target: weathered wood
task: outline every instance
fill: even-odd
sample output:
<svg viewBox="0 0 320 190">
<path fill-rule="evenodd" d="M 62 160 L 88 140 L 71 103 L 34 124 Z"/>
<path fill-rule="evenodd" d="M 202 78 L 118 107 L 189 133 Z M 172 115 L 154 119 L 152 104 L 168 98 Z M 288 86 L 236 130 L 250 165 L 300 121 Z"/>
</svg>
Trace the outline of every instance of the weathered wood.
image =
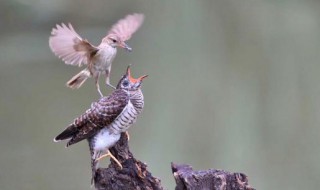
<svg viewBox="0 0 320 190">
<path fill-rule="evenodd" d="M 99 168 L 96 173 L 95 178 L 95 188 L 98 190 L 135 190 L 139 189 L 144 190 L 162 190 L 161 181 L 153 176 L 147 169 L 147 165 L 138 160 L 136 160 L 132 154 L 129 149 L 127 136 L 123 133 L 120 139 L 114 147 L 109 150 L 121 163 L 123 167 L 122 171 L 117 164 L 110 158 L 111 162 L 108 168 Z"/>
<path fill-rule="evenodd" d="M 241 173 L 233 173 L 222 170 L 211 169 L 203 171 L 194 171 L 190 165 L 180 164 L 182 165 L 172 163 L 171 165 L 173 174 L 176 181 L 176 190 L 254 190 L 254 188 L 251 188 L 248 183 L 248 179 L 246 175 Z"/>
<path fill-rule="evenodd" d="M 151 190 L 161 190 L 165 189 L 161 185 L 161 181 L 153 176 L 147 169 L 147 165 L 136 159 L 130 151 L 129 149 L 127 136 L 123 133 L 120 139 L 114 147 L 110 149 L 111 153 L 121 162 L 123 169 L 121 170 L 117 164 L 110 158 L 111 164 L 106 168 L 99 168 L 96 173 L 95 178 L 95 188 L 98 190 Z M 181 165 L 172 163 L 171 165 L 173 174 L 176 181 L 176 190 L 255 190 L 249 186 L 247 175 L 240 173 L 233 173 L 222 170 L 211 169 L 203 171 L 194 171 L 190 165 L 181 164 Z"/>
</svg>

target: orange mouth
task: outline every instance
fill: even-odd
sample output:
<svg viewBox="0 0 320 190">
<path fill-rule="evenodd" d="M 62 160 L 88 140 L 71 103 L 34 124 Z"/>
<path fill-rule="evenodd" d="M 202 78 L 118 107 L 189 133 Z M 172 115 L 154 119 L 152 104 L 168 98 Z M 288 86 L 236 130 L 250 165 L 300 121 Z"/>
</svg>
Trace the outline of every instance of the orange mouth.
<svg viewBox="0 0 320 190">
<path fill-rule="evenodd" d="M 127 70 L 127 74 L 129 79 L 131 83 L 135 83 L 139 82 L 145 78 L 149 76 L 148 75 L 144 75 L 136 79 L 131 76 L 130 66 L 128 66 Z"/>
</svg>

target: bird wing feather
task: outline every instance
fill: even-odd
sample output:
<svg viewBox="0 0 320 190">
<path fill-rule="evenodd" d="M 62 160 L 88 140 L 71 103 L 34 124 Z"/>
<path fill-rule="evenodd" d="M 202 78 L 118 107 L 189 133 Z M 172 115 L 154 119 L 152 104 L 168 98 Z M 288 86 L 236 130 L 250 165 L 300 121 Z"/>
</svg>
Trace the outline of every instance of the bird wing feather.
<svg viewBox="0 0 320 190">
<path fill-rule="evenodd" d="M 81 66 L 84 64 L 88 64 L 88 59 L 95 54 L 98 50 L 95 46 L 91 45 L 87 40 L 81 38 L 79 34 L 76 33 L 76 32 L 70 23 L 69 22 L 68 26 L 63 23 L 60 25 L 56 24 L 56 28 L 53 28 L 49 40 L 49 45 L 53 53 L 64 61 L 66 64 L 71 65 L 76 65 Z"/>
<path fill-rule="evenodd" d="M 144 16 L 145 15 L 136 13 L 134 14 L 128 15 L 124 18 L 120 20 L 115 24 L 114 24 L 110 30 L 109 29 L 108 35 L 111 34 L 117 35 L 121 40 L 122 41 L 126 41 L 130 39 L 133 33 L 135 33 L 142 24 L 144 20 Z"/>
<path fill-rule="evenodd" d="M 129 97 L 125 91 L 121 90 L 115 90 L 110 96 L 101 98 L 98 102 L 92 103 L 91 108 L 87 110 L 84 114 L 74 120 L 73 124 L 69 125 L 62 133 L 55 138 L 56 141 L 71 138 L 67 145 L 67 147 L 78 142 L 84 139 L 90 138 L 94 135 L 100 130 L 105 127 L 108 127 L 121 113 L 128 103 Z M 65 137 L 62 139 L 57 137 Z M 64 135 L 68 133 L 68 136 Z"/>
</svg>

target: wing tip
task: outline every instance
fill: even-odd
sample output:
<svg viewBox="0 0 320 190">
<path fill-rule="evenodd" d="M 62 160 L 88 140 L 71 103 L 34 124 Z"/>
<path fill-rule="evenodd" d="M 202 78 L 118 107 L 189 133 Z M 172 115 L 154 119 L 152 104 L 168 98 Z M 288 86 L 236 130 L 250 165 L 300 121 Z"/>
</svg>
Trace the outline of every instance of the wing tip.
<svg viewBox="0 0 320 190">
<path fill-rule="evenodd" d="M 57 139 L 57 138 L 56 136 L 53 140 L 53 142 L 60 142 L 62 140 Z"/>
<path fill-rule="evenodd" d="M 142 13 L 133 13 L 128 15 L 135 16 L 144 17 L 144 14 Z"/>
<path fill-rule="evenodd" d="M 133 34 L 140 28 L 144 21 L 145 16 L 144 15 L 143 13 L 133 13 L 127 15 L 122 19 L 120 19 L 117 23 L 112 26 L 108 33 L 109 34 L 114 33 L 112 34 L 118 35 L 121 39 L 122 41 L 126 41 L 130 39 L 132 35 Z"/>
<path fill-rule="evenodd" d="M 146 16 L 142 13 L 134 13 L 130 15 L 134 17 L 139 20 L 137 21 L 141 23 L 140 24 L 144 21 L 145 17 Z"/>
</svg>

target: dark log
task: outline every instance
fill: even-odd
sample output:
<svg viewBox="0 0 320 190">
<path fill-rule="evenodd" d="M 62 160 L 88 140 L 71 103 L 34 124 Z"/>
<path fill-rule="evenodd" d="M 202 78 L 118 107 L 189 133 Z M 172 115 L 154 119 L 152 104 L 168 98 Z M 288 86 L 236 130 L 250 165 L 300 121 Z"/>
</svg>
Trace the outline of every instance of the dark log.
<svg viewBox="0 0 320 190">
<path fill-rule="evenodd" d="M 96 171 L 95 180 L 95 188 L 98 190 L 138 190 L 162 190 L 161 181 L 153 176 L 147 169 L 147 165 L 138 160 L 136 160 L 132 154 L 129 149 L 127 136 L 123 133 L 120 139 L 114 147 L 110 149 L 110 152 L 119 160 L 123 167 L 122 171 L 117 164 L 111 159 L 110 160 L 111 162 L 108 168 L 100 168 Z"/>
<path fill-rule="evenodd" d="M 153 176 L 147 169 L 147 165 L 136 159 L 130 151 L 129 149 L 127 136 L 123 133 L 119 141 L 110 151 L 121 163 L 123 167 L 122 171 L 119 167 L 111 158 L 111 162 L 108 168 L 100 168 L 96 171 L 95 180 L 95 188 L 98 190 L 141 190 L 161 190 L 165 189 L 161 185 L 161 181 Z M 246 175 L 241 173 L 233 173 L 221 170 L 210 169 L 203 171 L 194 171 L 191 166 L 187 165 L 172 164 L 172 170 L 176 183 L 176 190 L 255 190 L 248 185 L 248 179 Z"/>
<path fill-rule="evenodd" d="M 222 170 L 211 169 L 203 171 L 194 171 L 190 165 L 180 164 L 182 165 L 172 163 L 171 165 L 173 174 L 176 181 L 176 190 L 254 190 L 254 188 L 250 187 L 248 183 L 248 179 L 246 175 L 242 173 L 233 173 Z"/>
</svg>

